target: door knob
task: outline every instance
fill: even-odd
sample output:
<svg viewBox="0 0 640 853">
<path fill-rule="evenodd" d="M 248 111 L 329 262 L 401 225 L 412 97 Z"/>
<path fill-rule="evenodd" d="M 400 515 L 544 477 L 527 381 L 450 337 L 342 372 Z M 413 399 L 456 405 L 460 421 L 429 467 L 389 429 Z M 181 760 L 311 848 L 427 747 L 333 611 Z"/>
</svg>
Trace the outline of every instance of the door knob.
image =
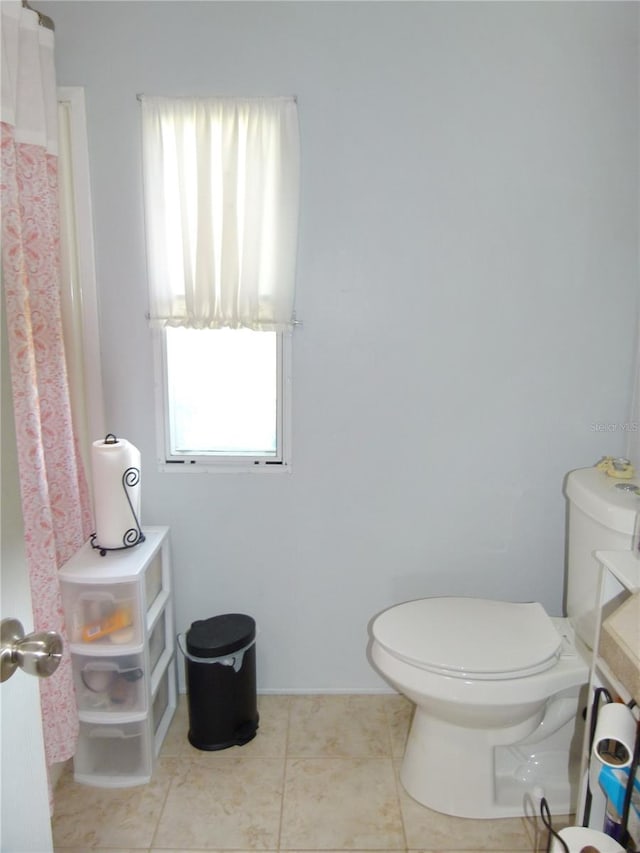
<svg viewBox="0 0 640 853">
<path fill-rule="evenodd" d="M 17 668 L 21 668 L 29 674 L 39 677 L 47 677 L 52 675 L 58 667 L 62 657 L 63 647 L 62 639 L 57 632 L 34 632 L 25 636 L 23 625 L 16 619 L 11 618 L 0 621 L 0 683 L 11 677 Z"/>
</svg>

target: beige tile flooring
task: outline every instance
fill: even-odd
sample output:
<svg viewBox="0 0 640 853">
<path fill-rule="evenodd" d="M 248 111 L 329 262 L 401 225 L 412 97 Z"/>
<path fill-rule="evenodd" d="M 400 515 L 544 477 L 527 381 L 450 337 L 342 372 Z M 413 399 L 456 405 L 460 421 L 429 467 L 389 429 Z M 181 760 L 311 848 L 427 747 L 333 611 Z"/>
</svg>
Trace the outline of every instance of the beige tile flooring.
<svg viewBox="0 0 640 853">
<path fill-rule="evenodd" d="M 259 697 L 260 729 L 255 739 L 244 746 L 215 752 L 196 751 L 187 741 L 188 716 L 186 698 L 182 695 L 150 785 L 120 789 L 103 789 L 75 784 L 70 771 L 65 771 L 56 788 L 53 830 L 55 853 L 85 853 L 89 851 L 169 853 L 221 850 L 306 851 L 416 851 L 438 853 L 491 851 L 505 853 L 538 853 L 546 848 L 546 838 L 536 819 L 522 818 L 487 821 L 454 819 L 429 810 L 413 801 L 402 789 L 397 775 L 413 708 L 403 697 L 392 695 L 285 696 L 263 695 Z"/>
</svg>

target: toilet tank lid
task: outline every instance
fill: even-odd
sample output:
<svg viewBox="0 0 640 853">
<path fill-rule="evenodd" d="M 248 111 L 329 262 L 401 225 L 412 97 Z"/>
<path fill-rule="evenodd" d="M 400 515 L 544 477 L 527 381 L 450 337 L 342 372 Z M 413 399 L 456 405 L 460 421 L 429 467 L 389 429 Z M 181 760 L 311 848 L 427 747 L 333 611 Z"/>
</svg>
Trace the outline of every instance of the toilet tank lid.
<svg viewBox="0 0 640 853">
<path fill-rule="evenodd" d="M 373 638 L 393 655 L 422 668 L 454 677 L 479 679 L 521 677 L 546 670 L 555 663 L 560 654 L 563 640 L 540 603 L 519 603 L 460 597 L 434 597 L 406 602 L 386 610 L 375 619 L 372 628 Z"/>
</svg>

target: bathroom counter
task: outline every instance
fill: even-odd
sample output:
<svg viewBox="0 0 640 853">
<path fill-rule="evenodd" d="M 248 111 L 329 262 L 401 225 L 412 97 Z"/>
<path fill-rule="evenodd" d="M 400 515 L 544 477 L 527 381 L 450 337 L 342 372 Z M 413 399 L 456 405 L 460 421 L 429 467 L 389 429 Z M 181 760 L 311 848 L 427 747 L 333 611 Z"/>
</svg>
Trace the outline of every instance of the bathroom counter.
<svg viewBox="0 0 640 853">
<path fill-rule="evenodd" d="M 598 653 L 609 668 L 616 679 L 628 690 L 631 697 L 640 705 L 640 593 L 636 592 L 619 607 L 602 623 Z"/>
</svg>

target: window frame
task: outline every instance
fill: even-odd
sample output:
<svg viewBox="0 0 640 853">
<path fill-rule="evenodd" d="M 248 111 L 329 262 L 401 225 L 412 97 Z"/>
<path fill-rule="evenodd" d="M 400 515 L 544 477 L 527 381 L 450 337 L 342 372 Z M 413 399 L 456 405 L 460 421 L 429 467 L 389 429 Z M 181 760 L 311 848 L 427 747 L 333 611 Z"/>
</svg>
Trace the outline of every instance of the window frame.
<svg viewBox="0 0 640 853">
<path fill-rule="evenodd" d="M 292 375 L 292 330 L 276 331 L 277 349 L 277 452 L 275 457 L 267 454 L 241 454 L 237 455 L 218 453 L 202 454 L 172 453 L 170 443 L 170 420 L 166 336 L 165 328 L 153 328 L 152 332 L 154 353 L 157 448 L 159 470 L 164 472 L 215 473 L 282 473 L 291 471 Z"/>
</svg>

